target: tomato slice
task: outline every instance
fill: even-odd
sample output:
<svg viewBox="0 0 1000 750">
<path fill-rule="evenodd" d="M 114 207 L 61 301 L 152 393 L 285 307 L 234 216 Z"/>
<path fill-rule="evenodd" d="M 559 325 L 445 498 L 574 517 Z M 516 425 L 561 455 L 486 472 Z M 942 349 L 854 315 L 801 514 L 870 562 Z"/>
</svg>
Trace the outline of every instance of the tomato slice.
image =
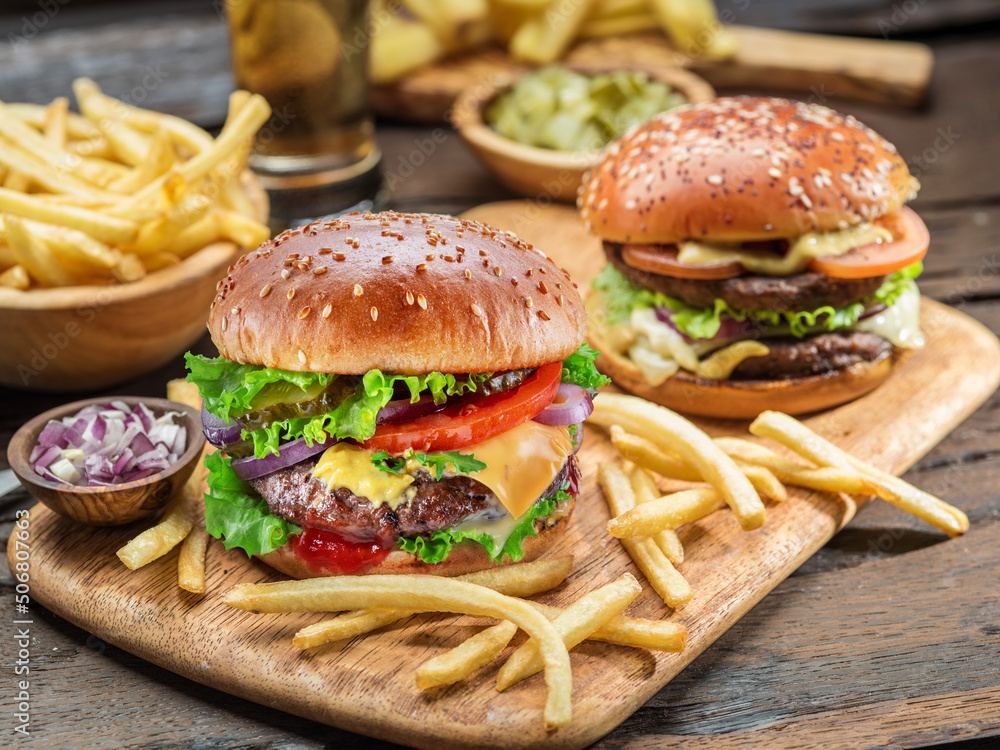
<svg viewBox="0 0 1000 750">
<path fill-rule="evenodd" d="M 874 243 L 852 249 L 842 255 L 813 259 L 807 268 L 836 278 L 855 279 L 879 276 L 896 271 L 921 260 L 926 254 L 929 243 L 929 233 L 923 221 L 910 208 L 904 207 L 898 211 L 876 221 L 888 229 L 894 237 L 892 242 Z"/>
<path fill-rule="evenodd" d="M 680 278 L 708 280 L 730 278 L 742 275 L 744 271 L 743 266 L 736 261 L 701 264 L 685 264 L 678 261 L 678 248 L 674 245 L 656 245 L 626 244 L 622 250 L 622 258 L 629 266 L 656 274 Z"/>
<path fill-rule="evenodd" d="M 410 449 L 421 452 L 434 452 L 458 450 L 489 439 L 518 425 L 537 415 L 554 400 L 560 382 L 562 368 L 561 361 L 541 366 L 517 388 L 472 401 L 456 403 L 440 411 L 408 422 L 380 425 L 373 436 L 364 443 L 365 448 L 374 451 L 384 450 L 393 455 L 399 455 Z"/>
</svg>

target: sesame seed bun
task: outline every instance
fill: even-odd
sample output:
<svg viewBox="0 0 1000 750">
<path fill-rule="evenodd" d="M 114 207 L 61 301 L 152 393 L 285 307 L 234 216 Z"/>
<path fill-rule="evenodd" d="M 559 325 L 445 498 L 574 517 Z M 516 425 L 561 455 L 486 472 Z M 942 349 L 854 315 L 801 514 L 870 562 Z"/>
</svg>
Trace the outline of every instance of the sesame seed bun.
<svg viewBox="0 0 1000 750">
<path fill-rule="evenodd" d="M 357 575 L 386 574 L 427 574 L 445 576 L 456 576 L 506 564 L 493 561 L 483 545 L 470 540 L 454 546 L 445 559 L 441 563 L 430 564 L 407 552 L 393 549 L 379 564 L 360 570 Z M 565 532 L 575 505 L 575 498 L 560 504 L 554 515 L 535 520 L 536 535 L 526 537 L 521 544 L 525 555 L 520 562 L 528 562 L 537 558 L 549 549 Z M 286 545 L 260 557 L 261 561 L 287 575 L 299 579 L 330 576 L 339 573 L 311 566 L 295 553 L 291 545 Z"/>
<path fill-rule="evenodd" d="M 585 334 L 585 315 L 580 295 L 567 273 L 526 242 L 480 223 L 444 216 L 387 212 L 378 214 L 355 214 L 286 231 L 239 259 L 219 286 L 207 324 L 221 355 L 235 361 L 295 371 L 361 374 L 373 369 L 415 374 L 436 371 L 458 373 L 496 371 L 533 367 L 563 359 L 576 351 Z"/>
<path fill-rule="evenodd" d="M 577 203 L 587 227 L 605 241 L 668 244 L 690 239 L 725 241 L 755 241 L 797 236 L 812 231 L 835 231 L 894 212 L 913 196 L 919 186 L 893 145 L 854 118 L 817 105 L 770 98 L 734 97 L 675 108 L 633 128 L 606 150 L 604 158 L 585 179 Z"/>
<path fill-rule="evenodd" d="M 767 380 L 713 380 L 701 378 L 682 370 L 659 385 L 651 385 L 630 360 L 614 353 L 610 347 L 603 346 L 599 336 L 592 332 L 589 337 L 594 346 L 602 352 L 596 363 L 600 371 L 612 378 L 616 385 L 634 394 L 679 412 L 714 418 L 733 419 L 753 419 L 764 410 L 775 410 L 794 415 L 811 413 L 849 402 L 877 388 L 909 354 L 909 350 L 894 349 L 892 355 L 872 362 L 860 362 L 847 367 L 812 376 Z"/>
</svg>

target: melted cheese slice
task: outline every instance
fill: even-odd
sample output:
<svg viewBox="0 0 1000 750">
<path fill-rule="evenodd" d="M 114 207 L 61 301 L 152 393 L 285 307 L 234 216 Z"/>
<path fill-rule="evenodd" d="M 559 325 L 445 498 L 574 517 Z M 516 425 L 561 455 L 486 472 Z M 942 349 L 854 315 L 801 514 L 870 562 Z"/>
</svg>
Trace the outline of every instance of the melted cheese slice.
<svg viewBox="0 0 1000 750">
<path fill-rule="evenodd" d="M 783 256 L 751 250 L 743 250 L 739 244 L 713 243 L 687 241 L 679 243 L 678 262 L 694 264 L 729 262 L 739 262 L 747 271 L 777 276 L 785 276 L 801 272 L 813 258 L 842 255 L 852 248 L 859 247 L 878 241 L 892 242 L 892 234 L 883 227 L 868 223 L 863 223 L 843 230 L 823 233 L 809 233 L 790 239 L 787 253 Z"/>
<path fill-rule="evenodd" d="M 488 468 L 470 475 L 475 479 L 490 488 L 515 520 L 519 518 L 540 498 L 559 472 L 573 448 L 567 428 L 546 426 L 530 420 L 491 439 L 468 448 L 465 452 L 472 452 L 477 459 L 486 463 Z"/>
<path fill-rule="evenodd" d="M 550 427 L 531 420 L 493 438 L 465 449 L 462 453 L 471 453 L 479 460 L 487 464 L 487 468 L 469 475 L 492 490 L 514 521 L 524 514 L 551 484 L 572 451 L 572 442 L 566 427 Z M 368 498 L 375 506 L 386 502 L 393 510 L 412 496 L 413 472 L 422 468 L 416 461 L 408 460 L 401 476 L 382 471 L 372 463 L 370 452 L 358 446 L 341 442 L 325 450 L 312 473 L 331 488 L 345 487 L 358 496 Z"/>
<path fill-rule="evenodd" d="M 355 495 L 367 498 L 375 505 L 387 502 L 393 510 L 408 498 L 406 491 L 414 481 L 414 477 L 407 474 L 398 475 L 380 470 L 371 461 L 371 452 L 352 444 L 341 442 L 325 450 L 313 471 L 313 475 L 325 482 L 332 489 L 343 487 L 348 489 Z"/>
</svg>

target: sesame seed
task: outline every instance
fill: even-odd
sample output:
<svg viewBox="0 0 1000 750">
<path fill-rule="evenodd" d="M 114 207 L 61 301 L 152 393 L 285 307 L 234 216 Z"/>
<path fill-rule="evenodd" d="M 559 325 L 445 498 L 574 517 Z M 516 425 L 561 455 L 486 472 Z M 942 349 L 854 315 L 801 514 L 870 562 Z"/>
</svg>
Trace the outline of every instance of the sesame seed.
<svg viewBox="0 0 1000 750">
<path fill-rule="evenodd" d="M 389 255 L 388 256 L 384 256 L 382 259 L 382 263 L 385 264 L 391 264 L 393 261 L 393 256 Z"/>
<path fill-rule="evenodd" d="M 546 321 L 550 320 L 550 316 L 543 310 L 538 311 L 538 316 L 542 319 Z"/>
<path fill-rule="evenodd" d="M 303 350 L 299 349 L 298 352 L 298 358 L 301 364 L 306 362 L 306 355 Z"/>
<path fill-rule="evenodd" d="M 272 287 L 270 283 L 266 283 L 261 289 L 259 296 L 262 298 L 266 297 L 270 292 Z"/>
<path fill-rule="evenodd" d="M 328 302 L 325 306 L 322 312 L 322 318 L 329 318 L 332 311 L 332 304 Z"/>
<path fill-rule="evenodd" d="M 327 268 L 328 267 L 324 266 L 323 267 L 319 267 L 313 270 L 313 275 L 317 275 L 316 276 L 325 274 L 327 272 Z"/>
<path fill-rule="evenodd" d="M 559 294 L 556 299 L 557 303 L 559 306 L 563 306 L 564 302 L 564 296 L 563 294 Z"/>
<path fill-rule="evenodd" d="M 343 261 L 346 259 L 346 255 L 343 253 L 339 253 L 339 252 L 335 254 L 334 253 L 333 258 L 337 261 Z"/>
<path fill-rule="evenodd" d="M 432 261 L 436 258 L 436 254 L 431 253 L 433 254 L 429 254 L 425 257 L 426 261 Z"/>
<path fill-rule="evenodd" d="M 494 274 L 498 277 L 502 276 L 502 271 L 500 267 L 498 266 L 494 268 Z"/>
<path fill-rule="evenodd" d="M 489 254 L 488 251 L 484 250 L 480 250 L 479 253 L 480 256 L 484 257 L 488 255 Z"/>
<path fill-rule="evenodd" d="M 529 308 L 533 306 L 533 301 L 531 297 L 527 297 L 525 301 L 525 305 Z"/>
<path fill-rule="evenodd" d="M 475 303 L 471 303 L 471 309 L 472 313 L 478 317 L 482 317 L 482 309 Z"/>
<path fill-rule="evenodd" d="M 470 279 L 472 278 L 472 274 L 470 270 L 468 269 L 466 269 L 464 273 L 465 273 L 465 277 L 468 279 Z"/>
<path fill-rule="evenodd" d="M 221 326 L 223 331 L 227 330 L 228 326 L 228 323 L 227 318 L 223 317 Z"/>
<path fill-rule="evenodd" d="M 374 305 L 370 310 L 370 314 L 373 321 L 377 321 L 378 317 L 378 311 L 377 309 Z"/>
<path fill-rule="evenodd" d="M 782 173 L 777 167 L 772 167 L 768 170 L 768 174 L 772 177 L 776 179 L 780 178 Z"/>
<path fill-rule="evenodd" d="M 417 295 L 417 303 L 422 309 L 427 310 L 427 302 L 426 298 L 423 294 Z"/>
<path fill-rule="evenodd" d="M 405 296 L 406 302 L 409 306 L 414 304 L 414 296 L 412 292 L 408 290 Z"/>
<path fill-rule="evenodd" d="M 287 280 L 290 276 L 290 271 L 287 269 L 283 269 L 281 272 L 281 276 L 282 278 Z"/>
<path fill-rule="evenodd" d="M 295 294 L 295 289 L 293 288 L 289 288 L 288 292 L 286 294 L 288 300 L 290 301 L 294 298 Z"/>
<path fill-rule="evenodd" d="M 416 271 L 419 272 L 423 272 L 427 270 L 427 264 L 425 263 L 421 263 L 416 266 Z"/>
<path fill-rule="evenodd" d="M 307 318 L 311 313 L 311 307 L 306 306 L 299 312 L 298 317 L 301 320 Z"/>
<path fill-rule="evenodd" d="M 706 176 L 706 180 L 709 184 L 718 186 L 723 184 L 723 177 L 720 175 L 714 174 L 707 177 Z"/>
<path fill-rule="evenodd" d="M 355 284 L 354 289 L 354 295 L 359 297 L 363 295 L 363 289 L 361 285 L 359 284 Z"/>
<path fill-rule="evenodd" d="M 538 288 L 541 293 L 545 294 L 549 291 L 544 281 L 540 281 L 538 284 Z"/>
</svg>

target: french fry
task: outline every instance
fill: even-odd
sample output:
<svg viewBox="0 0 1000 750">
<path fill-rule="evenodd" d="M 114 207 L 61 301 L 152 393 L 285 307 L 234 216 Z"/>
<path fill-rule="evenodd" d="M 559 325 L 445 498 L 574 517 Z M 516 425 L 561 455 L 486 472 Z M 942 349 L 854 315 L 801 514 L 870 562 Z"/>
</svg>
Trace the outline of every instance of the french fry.
<svg viewBox="0 0 1000 750">
<path fill-rule="evenodd" d="M 629 473 L 629 480 L 636 498 L 637 505 L 641 506 L 659 497 L 660 493 L 653 479 L 647 471 L 640 466 L 635 466 Z M 679 538 L 674 530 L 665 528 L 657 531 L 652 536 L 653 540 L 671 563 L 676 566 L 683 562 L 684 550 Z"/>
<path fill-rule="evenodd" d="M 584 39 L 617 36 L 652 30 L 660 28 L 660 22 L 656 15 L 648 11 L 644 11 L 629 15 L 611 16 L 587 19 L 579 30 L 579 36 Z"/>
<path fill-rule="evenodd" d="M 647 537 L 664 528 L 673 528 L 701 519 L 725 506 L 725 501 L 719 492 L 712 488 L 697 488 L 673 493 L 643 504 L 612 518 L 608 523 L 608 532 L 618 538 Z"/>
<path fill-rule="evenodd" d="M 108 270 L 114 268 L 121 260 L 121 253 L 106 244 L 94 239 L 87 233 L 64 227 L 25 220 L 24 225 L 34 234 L 44 239 L 59 259 L 66 259 L 87 265 L 94 268 Z"/>
<path fill-rule="evenodd" d="M 676 454 L 695 469 L 700 477 L 720 491 L 732 509 L 743 530 L 756 529 L 764 523 L 765 509 L 756 491 L 730 457 L 714 444 L 709 436 L 689 421 L 667 409 L 635 397 L 604 393 L 595 403 L 595 410 L 589 418 L 591 422 L 605 426 L 617 424 L 652 441 L 665 450 Z"/>
<path fill-rule="evenodd" d="M 721 437 L 715 439 L 715 443 L 738 462 L 756 464 L 770 469 L 781 482 L 816 490 L 852 494 L 874 494 L 873 484 L 856 471 L 832 467 L 814 468 L 786 458 L 757 443 L 739 438 Z"/>
<path fill-rule="evenodd" d="M 140 258 L 136 255 L 128 253 L 122 255 L 119 261 L 111 270 L 111 274 L 118 280 L 122 282 L 127 282 L 136 281 L 142 278 L 146 275 L 146 270 Z"/>
<path fill-rule="evenodd" d="M 652 8 L 660 20 L 664 30 L 678 48 L 685 53 L 694 57 L 703 56 L 723 59 L 735 53 L 736 45 L 734 37 L 719 24 L 713 0 L 651 0 Z"/>
<path fill-rule="evenodd" d="M 3 181 L 3 187 L 19 192 L 26 192 L 31 185 L 31 181 L 25 173 L 4 163 L 5 173 Z"/>
<path fill-rule="evenodd" d="M 30 278 L 24 266 L 17 264 L 9 267 L 0 274 L 0 287 L 21 290 L 25 290 L 29 288 L 30 284 Z"/>
<path fill-rule="evenodd" d="M 24 221 L 15 216 L 7 216 L 4 223 L 6 239 L 19 264 L 34 278 L 46 286 L 68 286 L 74 283 L 74 277 L 60 264 L 51 248 L 42 238 L 30 232 Z"/>
<path fill-rule="evenodd" d="M 685 461 L 673 455 L 669 455 L 655 445 L 651 441 L 628 432 L 618 424 L 612 424 L 609 429 L 609 435 L 612 443 L 625 458 L 666 478 L 684 481 L 699 482 L 704 480 L 693 467 Z"/>
<path fill-rule="evenodd" d="M 189 480 L 168 505 L 163 519 L 156 525 L 142 532 L 117 551 L 117 557 L 131 570 L 135 570 L 161 557 L 183 541 L 193 528 L 192 508 L 201 496 L 201 475 L 195 471 L 196 481 Z"/>
<path fill-rule="evenodd" d="M 206 588 L 205 561 L 208 534 L 202 526 L 196 524 L 184 540 L 180 552 L 178 564 L 178 584 L 180 588 L 191 593 L 203 594 Z"/>
<path fill-rule="evenodd" d="M 774 439 L 819 465 L 858 471 L 871 481 L 875 494 L 881 498 L 922 519 L 953 536 L 959 535 L 968 530 L 968 519 L 962 511 L 919 489 L 850 455 L 821 437 L 797 420 L 780 412 L 766 411 L 757 417 L 749 428 L 752 434 L 769 437 Z"/>
<path fill-rule="evenodd" d="M 513 622 L 503 621 L 472 636 L 458 646 L 422 664 L 416 672 L 416 686 L 422 690 L 452 684 L 463 679 L 495 659 L 500 652 L 506 647 L 517 631 L 517 627 Z"/>
<path fill-rule="evenodd" d="M 233 211 L 221 210 L 217 212 L 220 229 L 223 235 L 240 246 L 250 249 L 256 248 L 260 244 L 268 239 L 270 233 L 267 226 L 249 217 Z"/>
<path fill-rule="evenodd" d="M 770 499 L 776 502 L 781 502 L 787 499 L 787 490 L 780 480 L 768 468 L 754 464 L 736 461 L 737 465 L 751 483 L 761 497 Z"/>
<path fill-rule="evenodd" d="M 626 573 L 618 579 L 596 590 L 583 595 L 551 621 L 567 649 L 572 649 L 600 627 L 622 612 L 643 589 L 631 574 Z M 529 640 L 511 655 L 498 674 L 496 690 L 501 691 L 540 671 L 544 666 L 537 642 Z"/>
<path fill-rule="evenodd" d="M 10 113 L 26 124 L 40 131 L 44 129 L 48 106 L 29 103 L 8 103 L 3 105 Z M 69 137 L 76 140 L 83 140 L 99 138 L 100 133 L 97 127 L 90 121 L 78 114 L 69 111 L 67 121 L 67 132 Z"/>
<path fill-rule="evenodd" d="M 68 206 L 55 206 L 31 196 L 0 187 L 0 211 L 45 223 L 72 228 L 85 232 L 99 241 L 124 244 L 133 241 L 138 232 L 138 225 L 132 221 L 111 217 L 93 210 Z"/>
<path fill-rule="evenodd" d="M 184 379 L 179 378 L 168 381 L 166 391 L 168 399 L 174 401 L 184 404 L 192 408 L 200 410 L 202 403 L 201 396 L 197 385 Z"/>
<path fill-rule="evenodd" d="M 512 56 L 519 61 L 537 64 L 546 64 L 551 63 L 563 56 L 594 7 L 595 0 L 577 0 L 571 3 L 555 0 L 544 12 L 526 21 L 514 34 L 510 41 L 509 50 Z"/>
<path fill-rule="evenodd" d="M 369 64 L 370 68 L 369 74 L 374 84 L 389 84 L 403 77 L 408 73 L 430 64 L 444 56 L 445 48 L 432 29 L 424 23 L 407 20 L 394 16 L 373 36 L 370 42 Z"/>
<path fill-rule="evenodd" d="M 527 602 L 465 581 L 435 576 L 415 575 L 404 581 L 397 575 L 371 575 L 359 577 L 333 577 L 260 584 L 239 584 L 228 591 L 223 601 L 231 606 L 253 612 L 334 611 L 345 609 L 405 607 L 483 616 L 512 621 L 536 641 L 542 657 L 548 691 L 544 712 L 546 730 L 568 725 L 572 714 L 570 700 L 572 681 L 568 652 L 554 626 Z"/>
<path fill-rule="evenodd" d="M 666 620 L 651 620 L 617 615 L 588 636 L 588 640 L 593 640 L 626 646 L 666 652 L 679 652 L 683 650 L 687 637 L 687 630 L 682 624 Z M 534 605 L 550 619 L 554 619 L 562 610 L 558 608 L 535 602 Z"/>
<path fill-rule="evenodd" d="M 489 588 L 510 596 L 524 597 L 554 588 L 564 581 L 572 565 L 572 556 L 565 556 L 560 558 L 541 560 L 489 569 L 456 577 L 460 580 Z M 388 625 L 423 611 L 398 609 L 379 611 L 365 609 L 347 613 L 335 618 L 308 626 L 296 633 L 292 642 L 300 649 L 315 647 L 329 642 L 353 637 Z"/>
<path fill-rule="evenodd" d="M 65 149 L 68 137 L 68 109 L 69 103 L 67 97 L 57 97 L 46 107 L 44 123 L 42 128 L 45 139 L 57 149 Z"/>
<path fill-rule="evenodd" d="M 690 601 L 692 592 L 689 584 L 651 540 L 626 538 L 620 540 L 635 564 L 643 572 L 650 584 L 669 607 L 676 608 Z M 620 466 L 610 463 L 603 463 L 598 465 L 598 481 L 606 497 L 612 516 L 618 516 L 636 507 L 635 496 L 630 483 Z"/>
<path fill-rule="evenodd" d="M 82 113 L 95 124 L 119 159 L 130 166 L 137 166 L 142 162 L 149 150 L 150 136 L 135 129 L 122 118 L 126 105 L 119 101 L 106 99 L 92 80 L 85 78 L 78 78 L 73 81 L 72 87 Z"/>
</svg>

